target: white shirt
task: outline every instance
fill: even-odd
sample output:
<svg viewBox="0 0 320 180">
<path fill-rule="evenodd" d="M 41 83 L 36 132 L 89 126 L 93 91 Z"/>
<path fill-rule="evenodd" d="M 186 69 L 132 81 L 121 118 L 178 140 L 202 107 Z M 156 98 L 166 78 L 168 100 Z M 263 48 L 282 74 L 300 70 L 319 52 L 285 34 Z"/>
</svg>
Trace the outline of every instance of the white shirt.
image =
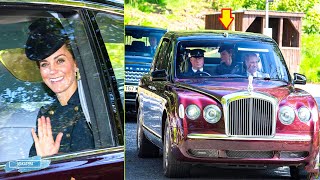
<svg viewBox="0 0 320 180">
<path fill-rule="evenodd" d="M 198 71 L 202 72 L 203 70 L 203 68 L 201 68 L 198 70 L 197 70 L 192 67 L 192 71 L 195 73 Z"/>
<path fill-rule="evenodd" d="M 266 77 L 270 77 L 269 74 L 260 72 L 258 71 L 257 71 L 252 74 L 248 72 L 247 71 L 247 76 L 251 75 L 250 74 L 254 77 L 264 77 L 262 78 Z"/>
</svg>

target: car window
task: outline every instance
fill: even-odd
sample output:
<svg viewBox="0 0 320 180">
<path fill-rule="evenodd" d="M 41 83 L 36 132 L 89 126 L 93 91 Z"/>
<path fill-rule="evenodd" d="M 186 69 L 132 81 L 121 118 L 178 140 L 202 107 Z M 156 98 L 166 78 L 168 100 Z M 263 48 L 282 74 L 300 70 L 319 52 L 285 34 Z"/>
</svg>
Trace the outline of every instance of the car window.
<svg viewBox="0 0 320 180">
<path fill-rule="evenodd" d="M 97 13 L 96 16 L 96 20 L 98 24 L 100 31 L 107 49 L 111 64 L 112 64 L 113 69 L 117 81 L 118 89 L 120 93 L 121 99 L 122 104 L 124 104 L 124 50 L 124 46 L 123 41 L 124 35 L 123 28 L 124 30 L 123 20 L 123 16 L 106 14 L 107 13 Z"/>
<path fill-rule="evenodd" d="M 127 55 L 138 56 L 153 57 L 155 53 L 156 48 L 161 38 L 165 32 L 166 31 L 161 31 L 161 32 L 154 30 L 144 30 L 142 26 L 141 28 L 139 28 L 133 29 L 135 28 L 126 29 L 125 34 L 125 54 Z"/>
<path fill-rule="evenodd" d="M 112 127 L 115 123 L 110 119 L 113 117 L 110 113 L 112 109 L 106 102 L 110 101 L 111 97 L 116 97 L 106 92 L 102 84 L 109 83 L 103 80 L 99 75 L 104 73 L 97 67 L 104 66 L 103 62 L 99 62 L 96 56 L 92 40 L 86 33 L 88 24 L 82 20 L 77 11 L 60 12 L 56 11 L 27 10 L 18 12 L 1 8 L 2 13 L 0 27 L 0 78 L 1 82 L 0 91 L 0 148 L 0 162 L 26 158 L 30 157 L 33 143 L 33 139 L 31 135 L 31 127 L 36 129 L 37 125 L 36 121 L 38 116 L 44 110 L 51 118 L 52 128 L 64 133 L 61 143 L 60 149 L 69 149 L 65 152 L 59 150 L 59 155 L 81 151 L 88 151 L 108 147 L 118 146 L 117 133 Z M 71 49 L 81 74 L 77 82 L 78 86 L 77 92 L 80 100 L 80 106 L 72 106 L 71 102 L 65 106 L 71 107 L 66 111 L 60 111 L 56 109 L 59 104 L 57 96 L 43 81 L 39 71 L 41 64 L 27 58 L 25 53 L 26 43 L 29 36 L 30 25 L 40 19 L 54 19 L 59 21 L 62 25 L 67 34 L 70 41 Z M 81 126 L 87 127 L 89 134 L 84 134 L 80 130 L 78 133 L 73 123 L 80 123 L 82 116 L 84 119 Z M 92 146 L 87 146 L 82 139 L 91 138 L 92 142 Z M 52 77 L 52 82 L 57 81 L 60 77 Z M 62 147 L 64 140 L 69 148 Z M 73 138 L 77 136 L 73 133 L 77 133 L 78 138 Z M 71 119 L 76 120 L 71 122 Z"/>
<path fill-rule="evenodd" d="M 190 52 L 196 49 L 204 50 L 204 57 L 203 70 L 209 74 L 201 75 L 203 77 L 209 77 L 213 78 L 218 77 L 235 77 L 244 78 L 248 77 L 250 69 L 254 68 L 252 75 L 257 77 L 270 78 L 277 80 L 289 81 L 288 72 L 283 58 L 281 55 L 280 51 L 276 46 L 276 44 L 268 43 L 263 43 L 252 41 L 233 41 L 225 42 L 215 41 L 181 41 L 178 45 L 175 67 L 177 77 L 182 78 L 197 78 L 200 76 L 192 76 L 191 69 L 192 65 L 190 61 L 191 56 Z M 229 47 L 228 50 L 232 56 L 228 56 L 231 60 L 229 65 L 223 62 L 221 57 L 220 50 L 224 50 L 225 47 Z M 221 72 L 221 69 L 228 69 L 229 67 L 230 71 Z M 253 58 L 250 57 L 255 55 L 254 62 L 248 60 Z"/>
<path fill-rule="evenodd" d="M 164 69 L 168 71 L 169 65 L 168 67 L 169 60 L 171 56 L 172 52 L 171 49 L 172 45 L 169 39 L 165 38 L 164 38 L 161 43 L 161 45 L 159 49 L 159 54 L 158 52 L 156 59 L 155 57 L 154 65 L 153 65 L 155 70 L 160 70 Z"/>
</svg>

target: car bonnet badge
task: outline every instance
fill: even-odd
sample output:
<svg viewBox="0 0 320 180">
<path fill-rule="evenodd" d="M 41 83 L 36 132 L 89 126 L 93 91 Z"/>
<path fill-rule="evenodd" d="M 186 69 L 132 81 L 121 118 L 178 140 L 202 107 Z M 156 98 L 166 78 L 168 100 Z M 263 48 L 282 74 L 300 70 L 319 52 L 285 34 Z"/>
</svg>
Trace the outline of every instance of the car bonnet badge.
<svg viewBox="0 0 320 180">
<path fill-rule="evenodd" d="M 253 85 L 252 84 L 253 80 L 253 76 L 251 75 L 249 75 L 248 80 L 248 91 L 250 95 L 253 90 Z"/>
</svg>

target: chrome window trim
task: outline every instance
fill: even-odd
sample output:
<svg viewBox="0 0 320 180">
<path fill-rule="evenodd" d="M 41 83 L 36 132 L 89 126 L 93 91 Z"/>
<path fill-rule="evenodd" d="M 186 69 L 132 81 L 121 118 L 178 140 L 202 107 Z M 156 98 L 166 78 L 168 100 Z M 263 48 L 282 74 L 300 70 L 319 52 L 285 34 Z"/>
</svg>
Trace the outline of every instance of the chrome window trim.
<svg viewBox="0 0 320 180">
<path fill-rule="evenodd" d="M 142 125 L 143 127 L 144 128 L 148 131 L 153 134 L 159 138 L 161 138 L 161 135 L 160 135 L 156 132 L 149 128 L 143 123 Z"/>
<path fill-rule="evenodd" d="M 241 91 L 243 92 L 238 92 L 226 95 L 222 97 L 221 101 L 223 108 L 224 117 L 225 127 L 225 131 L 226 135 L 231 137 L 231 135 L 226 134 L 229 132 L 229 119 L 228 110 L 230 102 L 235 101 L 240 99 L 244 99 L 251 98 L 260 99 L 271 102 L 272 105 L 274 110 L 272 116 L 272 132 L 270 136 L 259 136 L 262 137 L 271 137 L 275 136 L 276 122 L 276 116 L 278 109 L 278 101 L 275 97 L 265 94 L 259 92 L 255 92 Z M 233 137 L 248 137 L 253 138 L 253 136 L 241 136 L 237 135 L 239 136 L 232 136 Z"/>
</svg>

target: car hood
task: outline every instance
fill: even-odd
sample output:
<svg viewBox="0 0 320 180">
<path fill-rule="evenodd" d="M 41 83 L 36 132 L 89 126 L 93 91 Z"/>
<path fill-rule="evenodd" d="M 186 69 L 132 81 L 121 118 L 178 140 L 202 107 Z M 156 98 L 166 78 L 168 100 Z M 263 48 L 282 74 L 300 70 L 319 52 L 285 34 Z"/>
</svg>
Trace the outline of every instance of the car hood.
<svg viewBox="0 0 320 180">
<path fill-rule="evenodd" d="M 179 88 L 194 90 L 198 92 L 212 95 L 220 100 L 224 96 L 233 93 L 243 91 L 248 91 L 248 79 L 242 78 L 202 78 L 197 78 L 199 79 L 178 80 L 177 84 Z M 282 81 L 267 80 L 259 79 L 254 79 L 252 84 L 254 92 L 258 92 L 270 95 L 280 100 L 289 95 L 294 90 L 292 85 L 286 82 Z"/>
</svg>

